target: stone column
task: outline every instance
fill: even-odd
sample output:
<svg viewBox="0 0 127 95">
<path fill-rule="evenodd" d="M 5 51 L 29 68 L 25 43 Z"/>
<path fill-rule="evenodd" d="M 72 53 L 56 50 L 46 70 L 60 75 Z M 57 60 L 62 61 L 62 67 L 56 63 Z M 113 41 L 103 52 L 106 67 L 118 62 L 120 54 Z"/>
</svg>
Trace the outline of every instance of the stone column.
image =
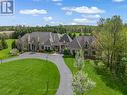
<svg viewBox="0 0 127 95">
<path fill-rule="evenodd" d="M 61 44 L 59 47 L 59 52 L 61 52 Z"/>
</svg>

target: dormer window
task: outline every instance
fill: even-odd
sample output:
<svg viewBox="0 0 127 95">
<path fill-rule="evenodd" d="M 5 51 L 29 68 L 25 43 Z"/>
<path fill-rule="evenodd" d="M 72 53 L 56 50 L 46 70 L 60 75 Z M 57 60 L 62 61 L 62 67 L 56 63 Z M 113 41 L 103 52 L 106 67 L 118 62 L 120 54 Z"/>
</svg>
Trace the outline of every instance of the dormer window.
<svg viewBox="0 0 127 95">
<path fill-rule="evenodd" d="M 44 46 L 41 46 L 41 49 L 44 49 Z"/>
<path fill-rule="evenodd" d="M 88 48 L 88 43 L 86 41 L 85 46 L 85 48 Z"/>
<path fill-rule="evenodd" d="M 88 46 L 89 45 L 85 44 L 85 48 L 88 48 Z"/>
</svg>

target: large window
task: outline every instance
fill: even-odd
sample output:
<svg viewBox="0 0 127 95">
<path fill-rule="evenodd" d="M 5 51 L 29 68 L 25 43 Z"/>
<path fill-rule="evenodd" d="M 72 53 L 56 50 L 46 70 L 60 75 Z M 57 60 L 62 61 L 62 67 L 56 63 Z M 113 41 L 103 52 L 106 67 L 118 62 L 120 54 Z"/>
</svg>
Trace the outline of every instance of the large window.
<svg viewBox="0 0 127 95">
<path fill-rule="evenodd" d="M 29 43 L 29 47 L 28 48 L 30 52 L 31 49 L 31 45 Z"/>
<path fill-rule="evenodd" d="M 41 46 L 41 49 L 44 49 L 44 46 Z"/>
<path fill-rule="evenodd" d="M 47 46 L 46 45 L 45 50 L 48 50 Z"/>
<path fill-rule="evenodd" d="M 91 52 L 93 53 L 91 54 L 96 55 L 96 52 L 94 51 Z"/>
<path fill-rule="evenodd" d="M 48 50 L 50 50 L 50 47 L 48 47 Z"/>
<path fill-rule="evenodd" d="M 50 50 L 51 48 L 49 46 L 45 46 L 45 50 Z"/>
<path fill-rule="evenodd" d="M 86 50 L 88 47 L 88 43 L 86 41 L 85 46 Z"/>
</svg>

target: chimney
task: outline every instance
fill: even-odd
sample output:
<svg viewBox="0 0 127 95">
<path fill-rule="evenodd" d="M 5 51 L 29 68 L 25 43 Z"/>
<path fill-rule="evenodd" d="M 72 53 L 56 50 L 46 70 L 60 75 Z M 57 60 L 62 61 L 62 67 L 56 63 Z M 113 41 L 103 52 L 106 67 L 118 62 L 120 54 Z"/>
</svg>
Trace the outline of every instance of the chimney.
<svg viewBox="0 0 127 95">
<path fill-rule="evenodd" d="M 30 42 L 30 34 L 28 34 L 28 42 Z"/>
</svg>

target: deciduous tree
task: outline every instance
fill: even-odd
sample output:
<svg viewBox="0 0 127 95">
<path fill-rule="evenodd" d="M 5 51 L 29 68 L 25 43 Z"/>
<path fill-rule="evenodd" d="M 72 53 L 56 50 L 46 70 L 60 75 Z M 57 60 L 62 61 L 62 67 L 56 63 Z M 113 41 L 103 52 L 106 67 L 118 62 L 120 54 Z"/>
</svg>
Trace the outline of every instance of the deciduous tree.
<svg viewBox="0 0 127 95">
<path fill-rule="evenodd" d="M 85 67 L 84 64 L 84 58 L 83 54 L 84 54 L 82 50 L 81 50 L 77 52 L 75 59 L 76 59 L 75 64 L 76 69 L 77 67 L 77 73 L 74 75 L 72 83 L 73 89 L 75 95 L 83 95 L 88 91 L 95 87 L 95 82 L 91 81 L 88 77 L 87 73 L 84 72 Z"/>
<path fill-rule="evenodd" d="M 107 67 L 110 68 L 111 72 L 114 73 L 119 73 L 120 65 L 122 65 L 121 60 L 123 56 L 127 51 L 127 35 L 125 30 L 124 29 L 122 21 L 120 17 L 121 16 L 114 16 L 111 18 L 105 19 L 102 28 L 101 26 L 101 31 L 99 32 L 95 32 L 94 35 L 96 38 L 96 47 L 99 53 L 99 54 L 102 54 L 98 56 L 102 56 L 102 58 Z"/>
</svg>

